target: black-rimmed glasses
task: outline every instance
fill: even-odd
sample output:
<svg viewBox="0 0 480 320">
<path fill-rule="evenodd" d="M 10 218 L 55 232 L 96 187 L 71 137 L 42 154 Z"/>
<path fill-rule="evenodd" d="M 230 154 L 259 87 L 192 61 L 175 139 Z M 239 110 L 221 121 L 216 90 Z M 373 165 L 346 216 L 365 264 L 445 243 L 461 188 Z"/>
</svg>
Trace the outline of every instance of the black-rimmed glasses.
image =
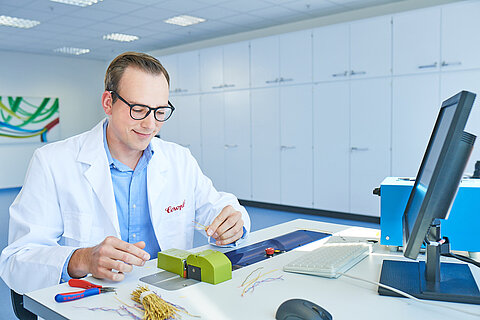
<svg viewBox="0 0 480 320">
<path fill-rule="evenodd" d="M 121 97 L 117 92 L 113 91 L 108 91 L 112 94 L 114 94 L 123 102 L 130 108 L 130 115 L 132 119 L 136 120 L 140 120 L 144 119 L 149 115 L 151 111 L 153 111 L 155 119 L 160 122 L 163 122 L 169 119 L 173 113 L 175 109 L 173 105 L 168 100 L 168 106 L 162 106 L 154 108 L 141 104 L 131 104 Z"/>
</svg>

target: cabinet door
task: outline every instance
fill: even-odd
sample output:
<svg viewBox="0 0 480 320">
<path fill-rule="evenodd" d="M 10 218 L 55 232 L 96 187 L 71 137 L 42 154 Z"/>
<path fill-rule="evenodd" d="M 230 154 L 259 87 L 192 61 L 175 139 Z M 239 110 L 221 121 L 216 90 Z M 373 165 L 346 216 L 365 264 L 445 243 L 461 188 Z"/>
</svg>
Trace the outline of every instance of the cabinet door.
<svg viewBox="0 0 480 320">
<path fill-rule="evenodd" d="M 203 172 L 212 180 L 214 185 L 217 190 L 225 190 L 225 176 L 224 139 L 224 104 L 223 93 L 211 93 L 201 95 L 201 119 L 202 141 L 202 158 Z"/>
<path fill-rule="evenodd" d="M 170 96 L 169 98 L 170 102 L 174 105 L 176 109 L 169 120 L 163 124 L 159 134 L 161 139 L 168 141 L 177 143 L 182 144 L 180 133 L 180 127 L 182 112 L 177 108 L 178 104 L 177 105 L 177 100 L 180 96 Z"/>
<path fill-rule="evenodd" d="M 314 154 L 313 158 L 314 176 L 314 207 L 318 209 L 342 212 L 350 212 L 350 208 L 349 204 L 350 198 L 349 182 L 350 178 L 349 160 L 350 154 L 350 121 L 349 117 L 350 113 L 350 87 L 348 81 L 322 83 L 314 86 L 313 109 Z"/>
<path fill-rule="evenodd" d="M 440 7 L 426 9 L 413 11 L 396 15 L 393 18 L 393 74 L 408 74 L 429 72 L 439 70 L 440 64 Z"/>
<path fill-rule="evenodd" d="M 280 129 L 281 141 L 281 204 L 288 205 L 306 207 L 313 207 L 313 189 L 312 132 L 312 85 L 303 85 L 297 86 L 282 87 L 280 90 L 280 121 L 281 125 Z"/>
<path fill-rule="evenodd" d="M 384 17 L 374 18 L 351 23 L 350 28 L 350 39 L 351 43 L 350 60 L 350 77 L 357 78 L 381 76 L 391 74 L 391 17 Z"/>
<path fill-rule="evenodd" d="M 349 72 L 350 68 L 349 64 L 350 46 L 349 41 L 350 35 L 349 24 L 345 23 L 324 27 L 317 28 L 313 30 L 313 81 L 320 81 L 343 80 L 349 77 Z"/>
<path fill-rule="evenodd" d="M 250 95 L 248 91 L 233 91 L 224 93 L 225 109 L 225 153 L 226 191 L 231 192 L 241 199 L 251 200 L 251 147 L 250 102 Z"/>
<path fill-rule="evenodd" d="M 169 55 L 167 56 L 159 57 L 158 59 L 167 71 L 169 75 L 170 79 L 170 94 L 174 94 L 178 93 L 178 79 L 177 60 L 177 56 L 175 55 Z"/>
<path fill-rule="evenodd" d="M 449 5 L 442 8 L 442 69 L 446 70 L 461 69 L 480 68 L 480 63 L 479 55 L 480 49 L 480 41 L 478 41 L 478 33 L 480 29 L 480 2 L 474 2 L 462 3 Z"/>
<path fill-rule="evenodd" d="M 212 47 L 210 48 L 206 48 L 199 51 L 200 67 L 200 84 L 202 92 L 218 91 L 223 89 L 223 47 Z"/>
<path fill-rule="evenodd" d="M 180 93 L 196 93 L 200 91 L 199 80 L 200 82 L 199 73 L 199 58 L 198 51 L 191 51 L 178 54 L 178 76 L 177 85 L 181 88 Z"/>
<path fill-rule="evenodd" d="M 392 129 L 392 175 L 398 177 L 415 177 L 417 174 L 438 114 L 440 107 L 439 98 L 439 74 L 433 74 L 417 75 L 402 77 L 394 77 L 393 82 Z"/>
<path fill-rule="evenodd" d="M 276 86 L 279 82 L 279 43 L 278 36 L 269 37 L 252 40 L 250 44 L 251 48 L 251 81 L 252 87 Z"/>
<path fill-rule="evenodd" d="M 257 201 L 273 203 L 280 203 L 280 148 L 279 105 L 279 95 L 278 88 L 266 88 L 251 91 L 252 147 L 252 190 L 253 200 Z"/>
<path fill-rule="evenodd" d="M 188 148 L 189 148 L 192 154 L 200 165 L 202 164 L 201 149 L 201 128 L 200 95 L 184 95 L 175 97 L 175 112 L 171 119 L 168 120 L 167 123 L 178 115 L 179 121 L 174 124 L 178 129 L 179 143 Z"/>
<path fill-rule="evenodd" d="M 224 82 L 223 84 L 225 89 L 242 89 L 249 88 L 250 84 L 250 47 L 249 42 L 240 42 L 238 43 L 228 44 L 223 47 L 223 68 Z"/>
<path fill-rule="evenodd" d="M 390 166 L 391 160 L 390 142 L 391 138 L 391 80 L 382 78 L 351 81 L 351 121 L 351 181 L 350 185 L 351 203 L 351 212 L 374 216 L 380 216 L 379 208 L 380 198 L 372 193 L 373 189 L 379 186 L 384 179 L 391 174 Z"/>
<path fill-rule="evenodd" d="M 477 71 L 464 71 L 445 73 L 441 74 L 441 102 L 463 90 L 470 91 L 477 94 L 475 101 L 465 128 L 466 131 L 477 136 L 476 142 L 465 171 L 465 174 L 469 175 L 473 174 L 475 162 L 480 160 L 480 80 L 480 71 L 476 70 Z"/>
<path fill-rule="evenodd" d="M 312 83 L 312 39 L 311 30 L 306 30 L 304 31 L 289 33 L 279 36 L 280 54 L 280 84 L 291 84 Z"/>
</svg>

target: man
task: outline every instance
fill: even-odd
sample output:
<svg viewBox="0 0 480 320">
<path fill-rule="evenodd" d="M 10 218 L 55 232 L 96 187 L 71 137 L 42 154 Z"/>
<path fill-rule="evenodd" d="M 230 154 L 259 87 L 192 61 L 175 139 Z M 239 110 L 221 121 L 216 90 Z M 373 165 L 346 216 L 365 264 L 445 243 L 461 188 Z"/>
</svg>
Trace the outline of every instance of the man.
<svg viewBox="0 0 480 320">
<path fill-rule="evenodd" d="M 9 246 L 4 249 L 0 258 L 0 273 L 6 284 L 19 294 L 91 274 L 98 278 L 121 281 L 126 273 L 132 271 L 133 266 L 141 266 L 160 251 L 170 248 L 188 249 L 193 246 L 193 231 L 196 223 L 208 226 L 206 233 L 215 239 L 218 246 L 234 243 L 249 231 L 250 225 L 248 214 L 233 195 L 216 191 L 208 178 L 203 175 L 195 160 L 187 149 L 154 137 L 175 109 L 168 101 L 169 89 L 169 75 L 157 59 L 145 54 L 128 52 L 116 57 L 107 69 L 102 100 L 103 109 L 108 117 L 90 131 L 68 139 L 47 145 L 35 151 L 22 190 L 10 208 Z"/>
</svg>

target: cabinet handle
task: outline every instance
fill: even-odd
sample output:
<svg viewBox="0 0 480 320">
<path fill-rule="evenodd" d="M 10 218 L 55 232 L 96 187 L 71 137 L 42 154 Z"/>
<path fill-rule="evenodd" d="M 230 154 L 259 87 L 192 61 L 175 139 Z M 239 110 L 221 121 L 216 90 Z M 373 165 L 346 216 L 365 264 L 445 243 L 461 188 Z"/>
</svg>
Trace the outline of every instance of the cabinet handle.
<svg viewBox="0 0 480 320">
<path fill-rule="evenodd" d="M 461 65 L 461 62 L 459 61 L 454 62 L 450 62 L 442 61 L 442 62 L 441 66 L 443 67 L 452 66 L 456 66 Z"/>
<path fill-rule="evenodd" d="M 332 77 L 346 77 L 348 75 L 348 71 L 343 71 L 345 72 L 341 73 L 332 74 Z"/>
<path fill-rule="evenodd" d="M 268 84 L 273 83 L 278 83 L 280 80 L 281 79 L 277 78 L 274 80 L 264 81 Z"/>
<path fill-rule="evenodd" d="M 180 93 L 184 92 L 188 92 L 188 89 L 184 89 L 178 88 L 178 91 L 175 91 Z"/>
<path fill-rule="evenodd" d="M 188 148 L 192 145 L 188 144 L 179 144 L 182 146 L 186 148 Z"/>
<path fill-rule="evenodd" d="M 351 70 L 350 74 L 351 76 L 358 75 L 363 75 L 367 73 L 364 71 L 359 71 L 357 72 L 353 70 Z"/>
<path fill-rule="evenodd" d="M 355 147 L 351 147 L 351 152 L 356 151 L 367 151 L 370 149 L 368 148 L 363 148 Z"/>
<path fill-rule="evenodd" d="M 437 62 L 434 63 L 429 65 L 422 65 L 418 66 L 418 69 L 423 69 L 432 68 L 436 68 L 437 66 Z"/>
<path fill-rule="evenodd" d="M 236 144 L 232 145 L 226 144 L 224 146 L 225 149 L 236 148 L 239 146 Z"/>
<path fill-rule="evenodd" d="M 283 145 L 279 148 L 281 148 L 281 150 L 285 150 L 294 149 L 297 147 L 293 146 L 289 146 Z"/>
<path fill-rule="evenodd" d="M 292 78 L 288 78 L 286 79 L 282 77 L 280 78 L 280 82 L 286 82 L 293 81 L 293 79 Z"/>
<path fill-rule="evenodd" d="M 235 84 L 224 84 L 223 87 L 226 88 L 230 88 L 235 87 Z"/>
<path fill-rule="evenodd" d="M 221 89 L 225 86 L 224 85 L 221 85 L 217 86 L 212 86 L 212 89 Z"/>
</svg>

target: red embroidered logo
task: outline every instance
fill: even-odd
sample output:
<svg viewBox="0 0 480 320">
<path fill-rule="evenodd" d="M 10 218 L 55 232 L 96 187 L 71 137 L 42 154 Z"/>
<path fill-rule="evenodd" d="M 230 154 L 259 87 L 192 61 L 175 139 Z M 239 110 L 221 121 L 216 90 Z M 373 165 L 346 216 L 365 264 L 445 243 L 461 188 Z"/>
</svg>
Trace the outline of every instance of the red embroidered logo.
<svg viewBox="0 0 480 320">
<path fill-rule="evenodd" d="M 183 209 L 185 205 L 185 199 L 182 204 L 177 206 L 172 207 L 172 206 L 167 207 L 165 210 L 167 213 L 172 213 L 176 211 L 179 211 Z"/>
</svg>

